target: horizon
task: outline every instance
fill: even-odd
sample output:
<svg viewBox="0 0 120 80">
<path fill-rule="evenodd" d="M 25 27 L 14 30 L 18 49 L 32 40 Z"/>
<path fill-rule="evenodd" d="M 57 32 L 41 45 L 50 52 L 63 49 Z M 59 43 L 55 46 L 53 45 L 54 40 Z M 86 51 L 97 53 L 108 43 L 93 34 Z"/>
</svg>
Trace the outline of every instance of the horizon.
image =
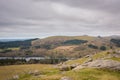
<svg viewBox="0 0 120 80">
<path fill-rule="evenodd" d="M 10 40 L 8 39 L 13 40 L 26 40 L 38 38 L 38 39 L 42 39 L 50 37 L 63 36 L 69 37 L 73 36 L 71 37 L 78 36 L 85 36 L 96 37 L 100 36 L 103 37 L 107 37 L 116 36 L 120 36 L 120 35 L 108 35 L 104 36 L 98 35 L 99 36 L 87 35 L 52 35 L 54 36 L 50 36 L 38 37 L 28 37 L 24 38 L 26 37 L 23 37 L 19 38 L 21 37 L 15 38 L 10 37 L 12 38 L 0 38 L 0 40 Z"/>
</svg>

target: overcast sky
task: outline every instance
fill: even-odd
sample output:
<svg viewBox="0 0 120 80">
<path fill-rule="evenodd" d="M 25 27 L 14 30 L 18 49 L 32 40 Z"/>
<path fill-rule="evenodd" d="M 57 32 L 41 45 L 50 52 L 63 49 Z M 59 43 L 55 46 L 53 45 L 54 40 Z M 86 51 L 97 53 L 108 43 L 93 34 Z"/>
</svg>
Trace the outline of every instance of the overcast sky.
<svg viewBox="0 0 120 80">
<path fill-rule="evenodd" d="M 30 38 L 37 37 L 39 38 L 48 36 L 61 35 L 70 35 L 74 36 L 83 35 L 91 35 L 95 36 L 100 35 L 104 36 L 113 35 L 120 35 L 120 0 L 0 0 L 0 38 Z"/>
</svg>

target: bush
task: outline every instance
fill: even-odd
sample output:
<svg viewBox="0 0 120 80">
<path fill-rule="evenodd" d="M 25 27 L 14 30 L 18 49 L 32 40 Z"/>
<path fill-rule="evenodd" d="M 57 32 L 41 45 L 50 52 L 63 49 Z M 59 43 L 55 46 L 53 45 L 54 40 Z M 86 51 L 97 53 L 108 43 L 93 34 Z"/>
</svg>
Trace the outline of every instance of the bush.
<svg viewBox="0 0 120 80">
<path fill-rule="evenodd" d="M 98 49 L 98 46 L 97 46 L 90 44 L 88 46 L 89 48 Z"/>
<path fill-rule="evenodd" d="M 105 46 L 101 46 L 100 49 L 100 50 L 104 50 L 102 51 L 106 50 L 106 47 Z"/>
<path fill-rule="evenodd" d="M 110 41 L 116 45 L 118 47 L 120 47 L 120 39 L 111 39 Z"/>
<path fill-rule="evenodd" d="M 62 43 L 65 44 L 71 44 L 73 45 L 76 44 L 74 45 L 81 44 L 88 42 L 89 41 L 83 40 L 79 40 L 76 39 L 72 40 L 68 40 Z"/>
</svg>

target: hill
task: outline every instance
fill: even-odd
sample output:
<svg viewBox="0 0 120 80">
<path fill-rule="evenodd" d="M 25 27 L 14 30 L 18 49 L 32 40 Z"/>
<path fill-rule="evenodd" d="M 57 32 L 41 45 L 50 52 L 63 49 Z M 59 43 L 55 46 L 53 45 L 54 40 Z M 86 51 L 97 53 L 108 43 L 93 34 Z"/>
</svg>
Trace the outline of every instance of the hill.
<svg viewBox="0 0 120 80">
<path fill-rule="evenodd" d="M 113 48 L 114 46 L 115 45 L 111 44 L 111 37 L 100 37 L 84 36 L 54 36 L 50 37 L 42 39 L 35 40 L 32 42 L 32 46 L 34 50 L 35 52 L 36 50 L 35 54 L 37 51 L 37 54 L 44 50 L 47 52 L 45 53 L 41 52 L 44 54 L 42 55 L 46 54 L 53 55 L 53 54 L 58 56 L 71 57 L 76 57 L 76 58 L 87 55 L 88 54 L 94 54 L 101 51 L 109 49 L 111 49 L 111 45 Z M 65 49 L 60 49 L 63 48 Z M 68 47 L 70 46 L 71 46 L 71 47 Z M 72 51 L 71 48 L 72 47 Z"/>
<path fill-rule="evenodd" d="M 120 40 L 118 36 L 117 38 L 112 36 L 108 37 L 102 37 L 100 36 L 96 37 L 90 36 L 84 35 L 86 36 L 55 36 L 49 37 L 42 39 L 37 39 L 21 41 L 4 42 L 2 42 L 0 46 L 1 46 L 0 49 L 0 56 L 40 56 L 45 57 L 45 56 L 49 57 L 53 56 L 57 58 L 63 58 L 61 57 L 68 58 L 79 58 L 86 55 L 91 54 L 95 54 L 99 52 L 112 49 L 119 48 L 119 40 Z"/>
</svg>

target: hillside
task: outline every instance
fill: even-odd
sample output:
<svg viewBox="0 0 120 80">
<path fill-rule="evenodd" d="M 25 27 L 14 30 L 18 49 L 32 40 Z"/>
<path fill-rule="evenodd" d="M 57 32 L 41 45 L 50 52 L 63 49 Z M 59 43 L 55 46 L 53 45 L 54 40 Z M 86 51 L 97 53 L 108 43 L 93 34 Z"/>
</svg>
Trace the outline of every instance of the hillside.
<svg viewBox="0 0 120 80">
<path fill-rule="evenodd" d="M 65 57 L 76 57 L 76 58 L 87 55 L 88 54 L 94 54 L 101 51 L 108 50 L 117 46 L 115 44 L 111 42 L 112 37 L 100 37 L 84 36 L 54 36 L 46 38 L 42 39 L 39 39 L 32 42 L 32 46 L 35 52 L 36 50 L 38 54 L 40 50 L 41 52 L 43 49 L 46 50 L 46 53 L 54 55 L 61 56 L 63 55 Z M 44 52 L 43 56 L 45 54 Z"/>
<path fill-rule="evenodd" d="M 53 37 L 49 37 L 42 39 L 36 40 L 32 42 L 32 45 L 35 46 L 42 44 L 55 44 L 69 40 L 75 40 L 73 39 L 82 40 L 92 40 L 96 37 L 88 36 L 51 36 Z"/>
<path fill-rule="evenodd" d="M 1 46 L 0 51 L 0 56 L 44 56 L 42 57 L 47 56 L 47 57 L 54 56 L 57 58 L 63 58 L 61 57 L 68 58 L 79 58 L 86 55 L 91 54 L 95 54 L 102 51 L 118 48 L 120 44 L 119 45 L 119 40 L 120 40 L 118 36 L 116 37 L 111 36 L 109 37 L 103 37 L 97 36 L 99 37 L 86 36 L 87 35 L 83 36 L 55 36 L 49 37 L 42 39 L 37 39 L 22 41 L 3 42 L 2 42 L 0 46 Z"/>
</svg>

